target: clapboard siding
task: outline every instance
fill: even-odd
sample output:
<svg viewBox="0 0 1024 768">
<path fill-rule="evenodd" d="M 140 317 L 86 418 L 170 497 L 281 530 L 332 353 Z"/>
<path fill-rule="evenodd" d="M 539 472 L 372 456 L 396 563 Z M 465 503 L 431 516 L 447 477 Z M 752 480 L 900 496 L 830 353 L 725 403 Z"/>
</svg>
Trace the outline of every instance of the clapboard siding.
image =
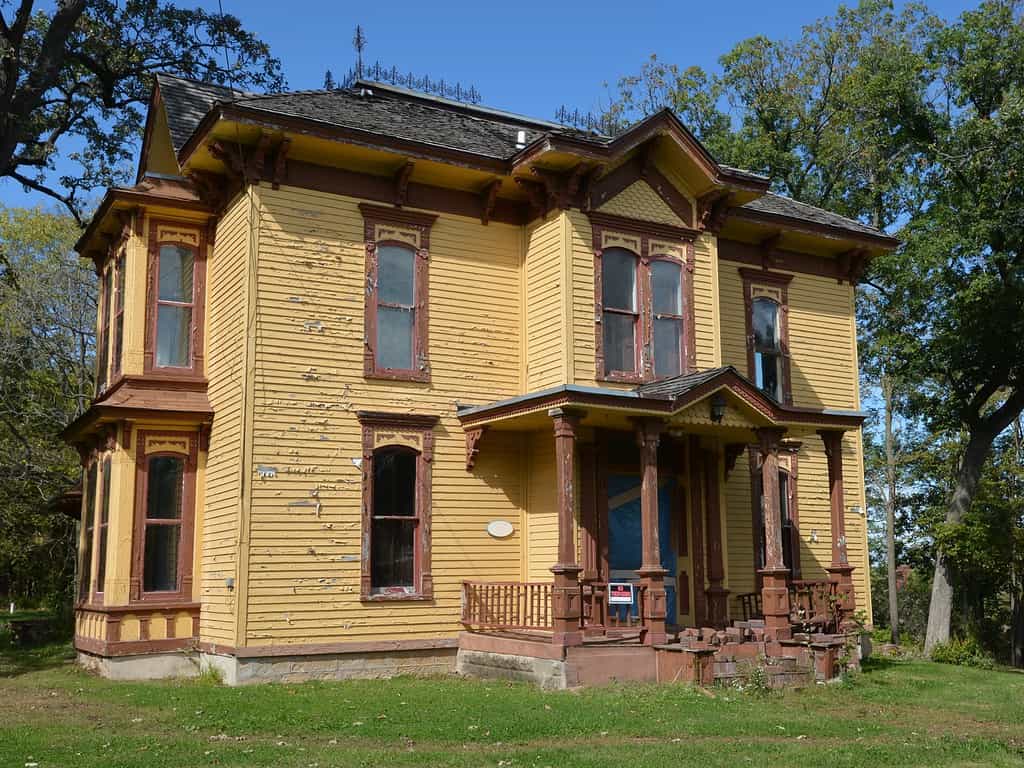
<svg viewBox="0 0 1024 768">
<path fill-rule="evenodd" d="M 700 370 L 721 366 L 721 350 L 719 334 L 719 314 L 720 310 L 717 298 L 718 265 L 717 260 L 717 241 L 713 236 L 706 234 L 698 237 L 694 244 L 694 270 L 692 274 L 694 301 L 694 336 L 696 359 L 696 367 Z"/>
<path fill-rule="evenodd" d="M 482 403 L 519 394 L 521 364 L 521 233 L 517 227 L 441 215 L 431 229 L 429 347 L 432 380 L 429 384 L 367 380 L 362 376 L 365 248 L 358 200 L 284 187 L 259 190 L 259 263 L 253 459 L 246 644 L 337 642 L 450 635 L 458 630 L 462 579 L 516 580 L 522 578 L 523 448 L 520 434 L 493 432 L 485 437 L 474 470 L 466 471 L 464 434 L 455 416 L 456 403 Z M 432 472 L 432 550 L 435 599 L 429 602 L 363 603 L 359 601 L 361 473 L 361 432 L 355 413 L 362 410 L 439 415 Z M 488 521 L 506 519 L 514 526 L 513 536 L 499 541 L 485 533 Z M 274 468 L 260 477 L 256 468 Z"/>
<path fill-rule="evenodd" d="M 565 237 L 564 214 L 556 213 L 528 228 L 524 268 L 525 302 L 526 391 L 533 391 L 565 383 L 565 361 L 566 357 L 565 328 L 563 322 L 563 260 L 565 256 Z"/>
<path fill-rule="evenodd" d="M 206 332 L 208 395 L 216 414 L 207 461 L 205 499 L 202 510 L 201 543 L 201 574 L 202 594 L 201 639 L 208 642 L 231 645 L 235 642 L 235 598 L 224 582 L 228 578 L 237 578 L 238 523 L 242 476 L 243 389 L 245 382 L 244 357 L 246 342 L 247 276 L 249 272 L 251 205 L 248 196 L 240 195 L 228 209 L 218 224 L 214 249 L 208 260 Z"/>
<path fill-rule="evenodd" d="M 527 513 L 528 546 L 527 553 L 527 579 L 531 581 L 546 581 L 552 578 L 550 568 L 557 562 L 558 540 L 558 521 L 556 471 L 553 433 L 537 432 L 528 435 L 528 455 L 529 491 L 526 509 Z"/>
</svg>

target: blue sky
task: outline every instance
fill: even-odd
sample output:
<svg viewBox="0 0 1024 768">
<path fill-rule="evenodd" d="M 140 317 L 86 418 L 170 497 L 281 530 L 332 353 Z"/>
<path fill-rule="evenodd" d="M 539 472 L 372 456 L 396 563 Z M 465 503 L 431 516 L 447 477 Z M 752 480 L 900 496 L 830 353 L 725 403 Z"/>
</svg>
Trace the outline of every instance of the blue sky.
<svg viewBox="0 0 1024 768">
<path fill-rule="evenodd" d="M 680 66 L 699 65 L 714 71 L 718 58 L 740 40 L 760 33 L 775 38 L 797 37 L 802 26 L 834 11 L 840 3 L 815 0 L 737 0 L 654 2 L 580 2 L 523 0 L 442 2 L 398 2 L 344 3 L 328 0 L 275 0 L 222 0 L 224 11 L 241 17 L 244 25 L 266 40 L 282 62 L 291 89 L 320 88 L 326 68 L 341 76 L 353 62 L 352 33 L 357 22 L 363 26 L 368 40 L 365 60 L 380 60 L 399 69 L 474 85 L 488 105 L 551 120 L 559 105 L 596 110 L 605 94 L 603 84 L 638 69 L 651 53 Z M 0 202 L 9 205 L 36 204 L 41 198 L 25 194 L 19 185 L 0 180 Z M 943 17 L 952 18 L 977 3 L 960 0 L 934 0 L 929 6 Z M 181 4 L 217 10 L 217 0 Z"/>
</svg>

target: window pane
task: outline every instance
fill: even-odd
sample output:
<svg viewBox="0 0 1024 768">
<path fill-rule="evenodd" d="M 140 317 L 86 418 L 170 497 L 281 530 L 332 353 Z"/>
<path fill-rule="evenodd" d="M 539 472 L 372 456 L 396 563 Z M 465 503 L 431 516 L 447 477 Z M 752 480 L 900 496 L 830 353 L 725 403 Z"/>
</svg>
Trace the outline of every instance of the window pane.
<svg viewBox="0 0 1024 768">
<path fill-rule="evenodd" d="M 378 308 L 377 321 L 377 366 L 383 368 L 409 370 L 413 369 L 413 339 L 414 311 L 410 310 L 383 306 Z"/>
<path fill-rule="evenodd" d="M 386 450 L 375 453 L 373 460 L 373 516 L 415 516 L 417 455 L 411 451 L 399 450 Z"/>
<path fill-rule="evenodd" d="M 636 271 L 637 259 L 635 255 L 630 252 L 620 248 L 608 248 L 603 251 L 602 260 L 602 306 L 631 311 L 636 311 Z"/>
<path fill-rule="evenodd" d="M 156 456 L 149 459 L 148 467 L 146 519 L 172 520 L 181 518 L 184 476 L 184 460 L 178 457 L 166 456 Z"/>
<path fill-rule="evenodd" d="M 100 505 L 98 557 L 97 570 L 97 592 L 104 592 L 107 545 L 107 526 L 109 519 L 111 484 L 111 460 L 109 456 L 104 459 L 102 467 L 102 489 Z"/>
<path fill-rule="evenodd" d="M 161 305 L 158 309 L 156 366 L 177 366 L 186 367 L 190 365 L 190 334 L 192 311 L 190 307 L 182 307 Z"/>
<path fill-rule="evenodd" d="M 178 589 L 178 553 L 180 534 L 180 525 L 147 525 L 145 537 L 144 591 L 174 591 Z"/>
<path fill-rule="evenodd" d="M 755 383 L 757 387 L 770 396 L 781 402 L 782 398 L 781 389 L 781 356 L 759 351 L 755 353 Z"/>
<path fill-rule="evenodd" d="M 101 392 L 105 387 L 108 379 L 107 376 L 109 357 L 109 326 L 104 325 L 99 335 L 97 354 L 97 389 Z"/>
<path fill-rule="evenodd" d="M 117 275 L 115 301 L 115 311 L 119 311 L 123 308 L 124 302 L 125 276 L 125 257 L 122 255 L 117 259 L 116 266 Z"/>
<path fill-rule="evenodd" d="M 380 302 L 408 305 L 414 305 L 414 277 L 415 255 L 411 249 L 402 247 L 385 245 L 378 248 L 378 296 Z"/>
<path fill-rule="evenodd" d="M 681 371 L 680 349 L 681 345 L 681 321 L 673 319 L 656 319 L 654 323 L 654 371 L 656 378 L 679 375 Z"/>
<path fill-rule="evenodd" d="M 677 263 L 660 260 L 651 261 L 651 273 L 653 300 L 653 310 L 655 314 L 665 314 L 682 315 L 681 286 L 681 267 Z"/>
<path fill-rule="evenodd" d="M 609 373 L 613 371 L 634 372 L 636 364 L 635 345 L 635 316 L 604 312 L 602 321 L 603 329 L 603 342 L 605 365 L 605 372 Z"/>
<path fill-rule="evenodd" d="M 753 328 L 755 339 L 755 349 L 779 349 L 780 343 L 778 316 L 778 304 L 770 299 L 758 298 L 753 301 Z"/>
<path fill-rule="evenodd" d="M 85 505 L 83 521 L 84 532 L 79 577 L 79 598 L 85 600 L 88 596 L 92 562 L 94 517 L 96 496 L 97 464 L 93 462 L 86 474 L 85 483 Z"/>
<path fill-rule="evenodd" d="M 376 590 L 398 587 L 414 588 L 414 554 L 415 520 L 385 520 L 373 520 L 372 526 L 371 587 Z"/>
<path fill-rule="evenodd" d="M 159 262 L 159 300 L 191 303 L 193 299 L 193 266 L 194 258 L 191 249 L 175 245 L 164 245 L 160 247 Z"/>
</svg>

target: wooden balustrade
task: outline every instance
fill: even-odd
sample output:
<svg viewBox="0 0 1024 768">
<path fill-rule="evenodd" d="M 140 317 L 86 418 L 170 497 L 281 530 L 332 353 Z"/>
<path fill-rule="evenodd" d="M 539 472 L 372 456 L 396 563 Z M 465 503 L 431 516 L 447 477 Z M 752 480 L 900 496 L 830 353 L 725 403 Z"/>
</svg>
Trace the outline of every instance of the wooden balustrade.
<svg viewBox="0 0 1024 768">
<path fill-rule="evenodd" d="M 552 582 L 474 582 L 464 581 L 462 593 L 462 623 L 471 627 L 482 629 L 551 631 L 553 627 L 552 604 Z"/>
<path fill-rule="evenodd" d="M 790 618 L 793 624 L 823 632 L 838 632 L 841 615 L 836 583 L 828 580 L 792 580 L 789 585 L 791 613 Z"/>
</svg>

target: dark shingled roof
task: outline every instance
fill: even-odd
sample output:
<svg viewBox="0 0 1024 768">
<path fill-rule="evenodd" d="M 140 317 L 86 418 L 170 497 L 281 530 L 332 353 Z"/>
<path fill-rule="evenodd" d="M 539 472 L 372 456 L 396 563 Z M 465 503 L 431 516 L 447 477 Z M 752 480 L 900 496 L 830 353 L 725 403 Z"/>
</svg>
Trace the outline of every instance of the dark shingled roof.
<svg viewBox="0 0 1024 768">
<path fill-rule="evenodd" d="M 806 221 L 871 236 L 888 237 L 885 232 L 860 222 L 796 200 L 769 192 L 747 203 L 739 208 L 762 213 Z"/>
<path fill-rule="evenodd" d="M 175 152 L 178 152 L 191 136 L 203 118 L 216 102 L 229 102 L 238 96 L 248 94 L 225 86 L 188 80 L 176 76 L 160 73 L 156 77 L 165 107 L 169 129 Z"/>
<path fill-rule="evenodd" d="M 723 374 L 731 371 L 742 379 L 747 380 L 732 366 L 724 366 L 716 368 L 677 376 L 662 380 L 640 385 L 634 390 L 641 396 L 647 398 L 654 398 L 675 399 L 682 396 L 699 386 Z"/>
<path fill-rule="evenodd" d="M 523 147 L 517 140 L 519 131 L 524 131 L 526 146 L 546 135 L 568 136 L 600 145 L 614 141 L 611 137 L 499 110 L 470 105 L 386 84 L 362 82 L 350 90 L 322 90 L 256 95 L 213 84 L 197 82 L 159 73 L 157 79 L 166 108 L 168 123 L 175 152 L 180 151 L 216 102 L 279 116 L 287 116 L 339 127 L 366 131 L 500 160 L 511 159 Z M 862 223 L 773 193 L 769 193 L 739 207 L 752 212 L 790 218 L 863 235 L 890 239 L 885 233 Z M 767 177 L 751 172 L 722 165 L 731 174 L 763 182 Z"/>
</svg>

